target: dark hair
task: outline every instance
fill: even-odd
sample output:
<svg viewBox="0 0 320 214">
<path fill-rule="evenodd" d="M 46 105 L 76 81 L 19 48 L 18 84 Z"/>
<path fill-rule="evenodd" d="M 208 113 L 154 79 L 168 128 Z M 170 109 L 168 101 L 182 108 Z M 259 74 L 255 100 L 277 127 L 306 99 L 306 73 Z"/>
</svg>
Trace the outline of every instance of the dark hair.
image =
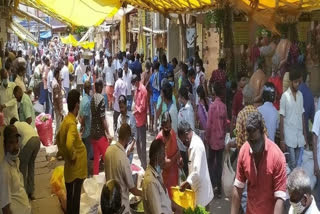
<svg viewBox="0 0 320 214">
<path fill-rule="evenodd" d="M 189 92 L 188 88 L 184 85 L 183 84 L 179 90 L 179 96 L 180 96 L 186 100 L 189 100 Z"/>
<path fill-rule="evenodd" d="M 257 61 L 258 67 L 258 69 L 263 69 L 265 65 L 265 58 L 261 56 L 259 56 Z"/>
<path fill-rule="evenodd" d="M 101 93 L 103 88 L 103 84 L 104 84 L 102 79 L 100 78 L 98 78 L 95 83 L 95 88 L 97 93 Z"/>
<path fill-rule="evenodd" d="M 72 89 L 68 94 L 67 99 L 68 111 L 71 112 L 75 109 L 77 103 L 80 103 L 80 91 L 79 93 L 76 89 Z"/>
<path fill-rule="evenodd" d="M 123 76 L 123 72 L 122 68 L 119 68 L 118 73 L 118 78 L 122 78 Z"/>
<path fill-rule="evenodd" d="M 125 207 L 122 207 L 121 194 L 121 188 L 119 184 L 116 180 L 109 180 L 103 187 L 101 194 L 100 202 L 101 204 L 101 208 L 102 214 L 114 214 L 118 213 Z"/>
<path fill-rule="evenodd" d="M 209 110 L 209 106 L 207 102 L 205 91 L 202 85 L 199 85 L 197 89 L 197 93 L 202 100 L 203 98 L 205 105 L 205 107 L 207 111 Z"/>
<path fill-rule="evenodd" d="M 57 64 L 54 68 L 54 77 L 56 77 L 60 75 L 60 69 L 61 71 L 60 62 L 58 66 Z"/>
<path fill-rule="evenodd" d="M 188 78 L 191 77 L 195 77 L 196 75 L 196 73 L 194 69 L 189 69 L 188 74 Z"/>
<path fill-rule="evenodd" d="M 162 140 L 158 139 L 154 140 L 151 144 L 149 151 L 149 157 L 150 163 L 155 161 L 157 157 L 157 155 L 161 149 L 164 149 L 165 145 Z"/>
<path fill-rule="evenodd" d="M 146 67 L 149 71 L 151 68 L 151 63 L 148 59 L 145 64 L 145 69 Z"/>
<path fill-rule="evenodd" d="M 153 70 L 159 70 L 160 64 L 158 61 L 156 62 L 154 62 L 153 66 Z"/>
<path fill-rule="evenodd" d="M 178 62 L 176 58 L 174 58 L 176 57 L 172 58 L 172 63 L 177 64 L 178 64 Z"/>
<path fill-rule="evenodd" d="M 186 120 L 182 120 L 178 125 L 178 136 L 181 136 L 187 132 L 191 131 L 192 129 L 190 124 Z"/>
<path fill-rule="evenodd" d="M 120 128 L 119 131 L 119 140 L 124 140 L 128 137 L 130 137 L 132 133 L 131 134 L 131 129 L 129 125 L 127 123 L 123 123 Z"/>
<path fill-rule="evenodd" d="M 172 101 L 172 87 L 170 83 L 168 82 L 166 82 L 162 87 L 162 91 L 164 98 L 170 101 Z"/>
<path fill-rule="evenodd" d="M 263 91 L 262 96 L 263 102 L 269 102 L 273 103 L 275 100 L 276 92 L 274 84 L 271 82 L 266 82 L 263 88 Z"/>
<path fill-rule="evenodd" d="M 13 94 L 15 94 L 20 91 L 21 93 L 22 91 L 22 90 L 20 86 L 15 86 L 14 91 L 13 89 Z"/>
<path fill-rule="evenodd" d="M 290 74 L 289 72 L 289 77 L 290 81 L 298 80 L 298 79 L 302 77 L 302 73 L 306 70 L 304 65 L 298 64 L 294 64 L 289 67 Z"/>
<path fill-rule="evenodd" d="M 8 70 L 10 69 L 12 64 L 12 61 L 9 57 L 5 62 L 5 69 Z"/>
<path fill-rule="evenodd" d="M 12 134 L 15 129 L 17 132 L 17 128 L 14 125 L 10 124 L 11 125 L 7 125 L 4 130 L 3 133 L 3 145 L 5 150 L 5 145 L 6 145 L 9 138 L 12 137 Z"/>
<path fill-rule="evenodd" d="M 203 61 L 200 59 L 199 58 L 196 62 L 196 64 L 199 64 L 202 68 L 203 66 Z"/>
<path fill-rule="evenodd" d="M 91 89 L 91 85 L 90 81 L 86 81 L 84 84 L 84 88 L 85 92 L 86 90 L 90 90 Z"/>
<path fill-rule="evenodd" d="M 260 112 L 256 111 L 258 112 L 252 112 L 247 118 L 246 125 L 246 129 L 248 133 L 255 132 L 253 131 L 260 130 L 262 133 L 264 129 L 263 118 Z"/>
<path fill-rule="evenodd" d="M 218 64 L 218 68 L 224 70 L 226 69 L 226 63 L 224 59 L 223 58 L 221 59 L 220 60 Z"/>
<path fill-rule="evenodd" d="M 12 119 L 11 117 L 10 124 L 11 125 L 12 125 L 16 122 L 19 121 L 17 118 L 13 117 Z"/>
<path fill-rule="evenodd" d="M 133 84 L 140 81 L 140 76 L 135 74 L 133 74 L 132 77 L 131 83 Z"/>
<path fill-rule="evenodd" d="M 140 60 L 140 54 L 136 54 L 136 59 L 139 60 Z"/>
<path fill-rule="evenodd" d="M 127 99 L 125 95 L 120 95 L 118 101 L 119 105 L 121 103 L 127 104 Z"/>
<path fill-rule="evenodd" d="M 168 62 L 167 63 L 167 58 L 165 54 L 164 53 L 161 57 L 161 63 L 165 66 L 167 66 Z"/>
<path fill-rule="evenodd" d="M 237 80 L 238 82 L 241 81 L 242 77 L 243 78 L 248 76 L 244 73 L 240 72 L 237 76 Z"/>
<path fill-rule="evenodd" d="M 163 113 L 161 117 L 161 126 L 164 126 L 170 119 L 170 124 L 172 121 L 171 116 L 169 112 L 167 111 Z"/>
<path fill-rule="evenodd" d="M 221 98 L 221 96 L 222 96 L 224 91 L 223 88 L 222 84 L 218 82 L 215 82 L 213 86 L 214 91 L 216 95 L 217 96 Z"/>
<path fill-rule="evenodd" d="M 182 64 L 181 65 L 181 70 L 186 76 L 188 73 L 188 66 L 184 63 Z"/>
</svg>

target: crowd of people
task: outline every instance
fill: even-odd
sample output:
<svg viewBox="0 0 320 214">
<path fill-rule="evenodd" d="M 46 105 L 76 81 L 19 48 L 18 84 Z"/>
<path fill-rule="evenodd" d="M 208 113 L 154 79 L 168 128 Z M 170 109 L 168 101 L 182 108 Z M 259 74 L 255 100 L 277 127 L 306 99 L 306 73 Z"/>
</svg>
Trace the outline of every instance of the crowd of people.
<svg viewBox="0 0 320 214">
<path fill-rule="evenodd" d="M 102 195 L 101 206 L 105 213 L 130 213 L 129 193 L 142 198 L 146 213 L 182 213 L 183 209 L 172 200 L 172 187 L 179 186 L 181 191 L 192 189 L 195 193 L 195 203 L 209 209 L 213 198 L 222 198 L 222 174 L 224 152 L 232 152 L 231 161 L 237 167 L 232 195 L 231 213 L 284 213 L 285 202 L 291 201 L 290 213 L 319 213 L 320 199 L 319 141 L 320 125 L 320 111 L 315 113 L 315 101 L 306 83 L 306 70 L 302 63 L 288 66 L 289 86 L 279 95 L 279 85 L 275 83 L 273 74 L 268 80 L 267 65 L 261 55 L 257 62 L 256 70 L 250 78 L 244 72 L 237 75 L 237 87 L 230 87 L 225 59 L 219 60 L 218 69 L 213 71 L 209 79 L 200 57 L 190 57 L 185 64 L 174 58 L 169 63 L 165 55 L 144 59 L 144 54 L 121 52 L 112 57 L 108 51 L 87 52 L 81 49 L 63 46 L 56 41 L 49 44 L 49 48 L 23 56 L 21 50 L 15 53 L 6 49 L 4 68 L 1 68 L 0 107 L 3 117 L 5 157 L 0 167 L 0 202 L 3 213 L 31 213 L 29 201 L 34 199 L 34 162 L 40 147 L 40 139 L 35 127 L 35 115 L 34 102 L 42 105 L 45 113 L 54 118 L 55 129 L 54 142 L 58 147 L 58 156 L 64 159 L 64 174 L 67 196 L 67 214 L 79 213 L 82 184 L 87 177 L 100 174 L 100 161 L 103 160 L 106 182 Z M 312 196 L 310 177 L 300 168 L 304 149 L 313 149 L 314 159 L 314 171 L 317 177 L 316 196 Z M 141 188 L 133 179 L 130 166 L 135 148 L 145 173 Z M 121 203 L 102 203 L 113 188 L 119 188 Z M 147 131 L 155 137 L 147 154 Z M 106 111 L 113 111 L 113 124 L 106 119 Z M 310 140 L 309 125 L 312 121 L 313 139 Z M 225 144 L 227 132 L 233 138 Z M 67 111 L 62 107 L 67 104 Z"/>
</svg>

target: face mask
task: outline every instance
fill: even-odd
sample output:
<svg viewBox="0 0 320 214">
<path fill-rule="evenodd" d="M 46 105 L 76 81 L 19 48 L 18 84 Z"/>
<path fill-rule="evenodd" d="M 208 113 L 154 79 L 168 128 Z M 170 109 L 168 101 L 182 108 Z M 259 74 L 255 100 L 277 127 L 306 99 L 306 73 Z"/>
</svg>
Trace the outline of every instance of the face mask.
<svg viewBox="0 0 320 214">
<path fill-rule="evenodd" d="M 8 84 L 8 79 L 3 79 L 2 82 L 2 86 L 5 88 L 7 88 Z"/>
<path fill-rule="evenodd" d="M 134 86 L 132 87 L 135 92 L 137 89 L 137 88 L 138 87 Z"/>
<path fill-rule="evenodd" d="M 169 81 L 169 83 L 173 88 L 174 86 L 174 82 L 173 81 Z"/>
<path fill-rule="evenodd" d="M 200 72 L 201 68 L 200 66 L 196 66 L 196 71 L 199 72 Z"/>
<path fill-rule="evenodd" d="M 303 206 L 301 201 L 297 203 L 294 203 L 290 201 L 290 203 L 294 210 L 294 213 L 299 214 L 303 213 L 303 212 L 305 209 L 305 207 Z"/>
<path fill-rule="evenodd" d="M 158 164 L 155 168 L 156 172 L 160 175 L 162 174 L 162 170 L 160 166 Z"/>
<path fill-rule="evenodd" d="M 255 154 L 259 153 L 260 152 L 263 145 L 263 141 L 261 139 L 260 141 L 254 144 L 255 145 L 250 145 L 251 149 L 252 149 L 252 153 Z"/>
<path fill-rule="evenodd" d="M 9 152 L 7 152 L 7 158 L 12 161 L 15 161 L 19 158 L 20 148 L 16 154 L 14 154 L 14 155 Z"/>
</svg>

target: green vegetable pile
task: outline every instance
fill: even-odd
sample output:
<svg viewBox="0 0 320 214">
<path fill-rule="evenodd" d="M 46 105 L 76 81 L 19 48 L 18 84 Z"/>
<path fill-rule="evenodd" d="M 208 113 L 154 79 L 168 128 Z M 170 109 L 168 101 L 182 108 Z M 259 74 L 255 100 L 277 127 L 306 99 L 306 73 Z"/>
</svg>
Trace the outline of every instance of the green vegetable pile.
<svg viewBox="0 0 320 214">
<path fill-rule="evenodd" d="M 47 116 L 43 116 L 39 119 L 43 122 L 46 122 L 49 118 Z"/>
<path fill-rule="evenodd" d="M 210 214 L 210 213 L 206 211 L 204 207 L 200 206 L 197 206 L 197 208 L 196 206 L 194 210 L 190 209 L 192 208 L 184 209 L 184 212 L 182 213 L 187 214 Z"/>
<path fill-rule="evenodd" d="M 141 200 L 138 205 L 137 204 L 137 208 L 136 211 L 139 212 L 144 212 L 143 202 Z"/>
</svg>

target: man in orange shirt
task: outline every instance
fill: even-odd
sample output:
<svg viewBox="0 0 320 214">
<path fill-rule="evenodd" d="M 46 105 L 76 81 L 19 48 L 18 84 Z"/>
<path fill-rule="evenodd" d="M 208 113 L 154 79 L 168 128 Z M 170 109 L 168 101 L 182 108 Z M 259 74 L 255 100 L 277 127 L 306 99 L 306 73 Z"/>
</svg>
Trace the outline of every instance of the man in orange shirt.
<svg viewBox="0 0 320 214">
<path fill-rule="evenodd" d="M 137 150 L 140 161 L 143 168 L 146 169 L 147 164 L 146 155 L 146 133 L 147 111 L 147 91 L 144 85 L 140 82 L 140 78 L 138 75 L 134 74 L 132 77 L 132 83 L 135 92 L 134 101 L 135 102 L 133 114 L 135 116 L 137 128 Z"/>
</svg>

